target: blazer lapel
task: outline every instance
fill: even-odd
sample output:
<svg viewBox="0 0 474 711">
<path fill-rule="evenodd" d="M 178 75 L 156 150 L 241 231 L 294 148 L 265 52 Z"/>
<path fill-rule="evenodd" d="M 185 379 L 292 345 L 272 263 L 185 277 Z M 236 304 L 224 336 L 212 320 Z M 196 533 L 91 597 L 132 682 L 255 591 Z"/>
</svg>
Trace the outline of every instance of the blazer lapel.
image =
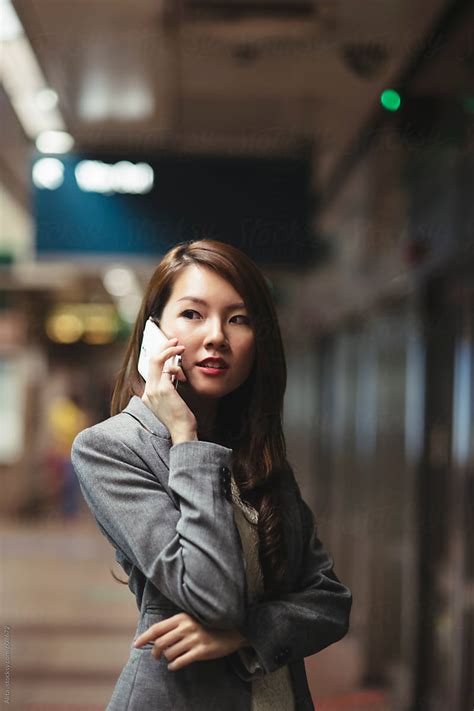
<svg viewBox="0 0 474 711">
<path fill-rule="evenodd" d="M 139 396 L 133 394 L 127 406 L 123 411 L 128 413 L 134 417 L 149 431 L 156 436 L 166 439 L 171 443 L 171 436 L 168 429 L 145 404 Z"/>
<path fill-rule="evenodd" d="M 170 488 L 168 484 L 169 476 L 169 451 L 172 445 L 171 435 L 168 429 L 145 404 L 139 396 L 133 395 L 123 412 L 129 414 L 135 419 L 149 432 L 154 435 L 151 439 L 154 448 L 160 458 L 165 465 L 166 471 L 164 477 L 157 477 L 177 506 L 178 502 L 176 495 Z"/>
</svg>

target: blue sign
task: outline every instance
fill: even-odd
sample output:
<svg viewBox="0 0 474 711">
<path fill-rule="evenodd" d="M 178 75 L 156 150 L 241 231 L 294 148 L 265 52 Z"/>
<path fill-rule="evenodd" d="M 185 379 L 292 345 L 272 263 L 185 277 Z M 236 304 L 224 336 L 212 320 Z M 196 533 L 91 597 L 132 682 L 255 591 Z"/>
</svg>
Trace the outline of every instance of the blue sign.
<svg viewBox="0 0 474 711">
<path fill-rule="evenodd" d="M 307 229 L 308 194 L 310 169 L 308 160 L 238 158 L 179 155 L 163 155 L 152 158 L 96 155 L 35 156 L 32 166 L 34 207 L 38 258 L 127 255 L 137 257 L 160 256 L 178 241 L 208 237 L 233 244 L 259 262 L 296 264 L 307 260 L 311 250 Z"/>
</svg>

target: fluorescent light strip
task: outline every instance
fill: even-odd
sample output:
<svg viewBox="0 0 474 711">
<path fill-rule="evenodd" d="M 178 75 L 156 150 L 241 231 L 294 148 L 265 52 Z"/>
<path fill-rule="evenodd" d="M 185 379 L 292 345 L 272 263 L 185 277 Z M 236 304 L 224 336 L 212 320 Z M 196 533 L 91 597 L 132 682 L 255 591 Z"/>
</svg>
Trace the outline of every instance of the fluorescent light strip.
<svg viewBox="0 0 474 711">
<path fill-rule="evenodd" d="M 50 88 L 47 83 L 10 0 L 0 0 L 0 6 L 2 50 L 0 54 L 0 79 L 10 100 L 16 114 L 26 134 L 34 142 L 43 131 L 57 130 L 65 131 L 65 124 L 58 107 L 51 102 L 50 106 L 45 106 L 41 109 L 38 100 L 39 93 Z"/>
<path fill-rule="evenodd" d="M 23 28 L 13 7 L 10 0 L 0 0 L 0 41 L 7 41 L 15 39 L 24 33 Z"/>
</svg>

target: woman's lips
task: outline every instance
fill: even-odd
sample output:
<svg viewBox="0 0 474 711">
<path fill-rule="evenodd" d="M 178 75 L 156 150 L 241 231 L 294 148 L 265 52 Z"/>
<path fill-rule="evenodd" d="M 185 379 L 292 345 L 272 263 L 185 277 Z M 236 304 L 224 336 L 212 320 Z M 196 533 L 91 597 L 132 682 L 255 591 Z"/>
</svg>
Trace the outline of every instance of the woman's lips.
<svg viewBox="0 0 474 711">
<path fill-rule="evenodd" d="M 221 375 L 225 373 L 228 369 L 228 367 L 224 368 L 219 368 L 207 366 L 203 366 L 198 364 L 197 366 L 204 374 L 213 375 Z"/>
</svg>

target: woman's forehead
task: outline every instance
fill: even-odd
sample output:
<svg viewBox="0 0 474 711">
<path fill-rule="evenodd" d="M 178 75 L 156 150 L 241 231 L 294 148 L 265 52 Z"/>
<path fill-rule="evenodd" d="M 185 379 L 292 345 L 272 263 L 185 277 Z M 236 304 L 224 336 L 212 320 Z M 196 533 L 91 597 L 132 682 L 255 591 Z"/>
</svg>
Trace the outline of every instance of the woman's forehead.
<svg viewBox="0 0 474 711">
<path fill-rule="evenodd" d="M 237 292 L 231 283 L 218 274 L 212 269 L 195 265 L 187 265 L 178 275 L 175 279 L 171 296 L 173 301 L 180 299 L 186 296 L 191 296 L 203 299 L 212 303 L 217 300 L 221 301 L 232 300 L 239 302 L 243 302 L 244 300 L 241 295 Z"/>
</svg>

